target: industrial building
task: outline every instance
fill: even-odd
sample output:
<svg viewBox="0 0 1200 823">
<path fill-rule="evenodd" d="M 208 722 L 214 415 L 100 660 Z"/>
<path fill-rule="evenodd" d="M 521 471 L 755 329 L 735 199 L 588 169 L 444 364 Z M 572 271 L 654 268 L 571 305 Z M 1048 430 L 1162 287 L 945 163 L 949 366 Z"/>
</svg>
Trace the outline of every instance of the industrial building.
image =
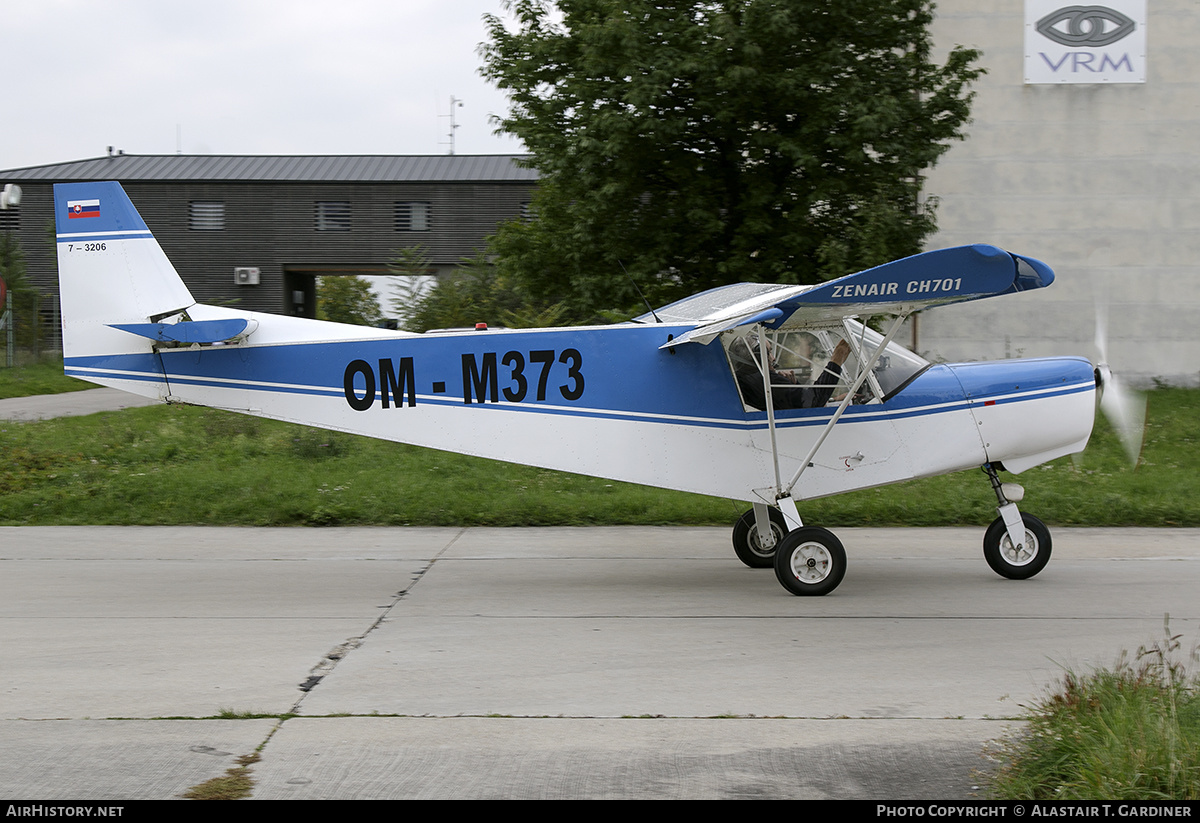
<svg viewBox="0 0 1200 823">
<path fill-rule="evenodd" d="M 57 294 L 52 184 L 63 182 L 119 180 L 195 297 L 202 302 L 228 304 L 257 311 L 315 317 L 315 278 L 324 275 L 387 275 L 387 264 L 402 248 L 420 248 L 430 260 L 430 275 L 442 274 L 483 250 L 486 239 L 502 221 L 522 215 L 536 186 L 537 172 L 520 164 L 518 156 L 245 156 L 133 155 L 114 153 L 100 158 L 0 171 L 0 183 L 21 187 L 20 205 L 0 210 L 0 230 L 13 232 L 22 245 L 31 282 L 44 294 Z"/>
</svg>

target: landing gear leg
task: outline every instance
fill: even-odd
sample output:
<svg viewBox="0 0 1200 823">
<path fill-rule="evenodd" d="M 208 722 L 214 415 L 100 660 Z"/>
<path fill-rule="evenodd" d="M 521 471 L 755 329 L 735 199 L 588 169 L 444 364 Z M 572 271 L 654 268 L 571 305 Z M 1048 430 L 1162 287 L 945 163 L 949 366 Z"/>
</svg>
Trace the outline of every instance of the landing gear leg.
<svg viewBox="0 0 1200 823">
<path fill-rule="evenodd" d="M 760 503 L 755 503 L 754 508 L 745 512 L 736 523 L 733 530 L 733 547 L 739 559 L 750 568 L 771 568 L 774 564 L 774 557 L 777 546 L 789 530 L 784 517 L 779 510 Z"/>
<path fill-rule="evenodd" d="M 744 564 L 752 568 L 773 568 L 776 550 L 780 542 L 787 533 L 803 525 L 793 500 L 790 496 L 778 499 L 778 508 L 769 506 L 765 503 L 755 502 L 752 509 L 744 513 L 735 524 L 732 537 L 735 553 Z"/>
<path fill-rule="evenodd" d="M 982 467 L 989 478 L 998 501 L 997 511 L 1000 516 L 987 529 L 984 539 L 984 556 L 992 570 L 1008 579 L 1027 579 L 1039 573 L 1049 561 L 1051 552 L 1051 538 L 1048 528 L 1036 516 L 1020 513 L 1015 503 L 1023 498 L 1023 489 L 1017 484 L 1002 484 L 994 466 L 990 462 Z"/>
</svg>

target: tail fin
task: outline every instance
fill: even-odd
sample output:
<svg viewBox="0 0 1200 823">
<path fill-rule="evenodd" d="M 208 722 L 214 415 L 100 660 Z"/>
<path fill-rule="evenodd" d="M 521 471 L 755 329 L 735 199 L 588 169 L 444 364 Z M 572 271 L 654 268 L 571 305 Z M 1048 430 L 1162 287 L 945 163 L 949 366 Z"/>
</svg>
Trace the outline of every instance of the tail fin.
<svg viewBox="0 0 1200 823">
<path fill-rule="evenodd" d="M 145 338 L 113 327 L 117 324 L 150 323 L 193 306 L 194 299 L 118 182 L 55 184 L 54 194 L 64 355 L 67 373 L 93 381 L 153 396 L 162 388 L 145 384 L 145 376 L 134 380 L 142 386 L 135 389 L 118 365 L 108 360 L 113 355 L 151 354 L 153 348 Z"/>
</svg>

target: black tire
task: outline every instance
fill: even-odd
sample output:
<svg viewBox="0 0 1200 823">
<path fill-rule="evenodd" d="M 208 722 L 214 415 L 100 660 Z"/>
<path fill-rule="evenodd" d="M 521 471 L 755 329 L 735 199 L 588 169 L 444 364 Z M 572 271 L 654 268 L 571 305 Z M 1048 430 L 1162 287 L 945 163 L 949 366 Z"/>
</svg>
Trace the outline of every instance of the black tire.
<svg viewBox="0 0 1200 823">
<path fill-rule="evenodd" d="M 822 527 L 803 527 L 788 533 L 778 547 L 774 562 L 777 579 L 792 594 L 802 596 L 822 596 L 834 590 L 843 579 L 847 566 L 845 550 L 837 537 Z"/>
<path fill-rule="evenodd" d="M 984 556 L 991 569 L 1001 576 L 1011 579 L 1028 579 L 1039 573 L 1050 560 L 1052 543 L 1049 530 L 1041 520 L 1032 515 L 1022 513 L 1026 535 L 1026 543 L 1021 553 L 1014 552 L 1003 519 L 998 517 L 987 529 L 984 539 Z"/>
<path fill-rule="evenodd" d="M 768 508 L 772 529 L 776 539 L 775 546 L 768 550 L 762 548 L 758 535 L 753 509 L 744 513 L 734 526 L 732 539 L 734 551 L 739 559 L 750 568 L 769 568 L 773 566 L 776 548 L 788 531 L 786 520 L 778 509 Z"/>
</svg>

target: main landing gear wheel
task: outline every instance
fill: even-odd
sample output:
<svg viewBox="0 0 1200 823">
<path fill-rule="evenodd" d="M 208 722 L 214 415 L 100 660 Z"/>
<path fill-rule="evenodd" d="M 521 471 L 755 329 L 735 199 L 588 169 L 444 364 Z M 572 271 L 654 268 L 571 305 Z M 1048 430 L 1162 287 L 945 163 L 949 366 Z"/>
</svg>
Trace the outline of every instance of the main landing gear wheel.
<svg viewBox="0 0 1200 823">
<path fill-rule="evenodd" d="M 1025 530 L 1025 543 L 1019 550 L 1014 547 L 1002 518 L 997 518 L 987 529 L 984 539 L 984 555 L 988 564 L 997 574 L 1010 579 L 1028 579 L 1039 573 L 1048 563 L 1051 553 L 1051 539 L 1049 529 L 1036 516 L 1022 513 Z"/>
<path fill-rule="evenodd" d="M 847 563 L 845 551 L 838 538 L 826 529 L 817 527 L 802 527 L 787 534 L 778 547 L 774 562 L 776 575 L 780 583 L 791 593 L 800 596 L 821 596 L 833 591 L 841 582 L 846 570 Z"/>
<path fill-rule="evenodd" d="M 746 512 L 740 517 L 733 529 L 733 547 L 738 558 L 750 568 L 769 568 L 773 566 L 775 554 L 780 542 L 789 530 L 782 514 L 778 509 L 770 508 L 769 513 L 772 531 L 775 537 L 775 544 L 768 549 L 763 547 L 760 541 L 753 509 Z"/>
</svg>

